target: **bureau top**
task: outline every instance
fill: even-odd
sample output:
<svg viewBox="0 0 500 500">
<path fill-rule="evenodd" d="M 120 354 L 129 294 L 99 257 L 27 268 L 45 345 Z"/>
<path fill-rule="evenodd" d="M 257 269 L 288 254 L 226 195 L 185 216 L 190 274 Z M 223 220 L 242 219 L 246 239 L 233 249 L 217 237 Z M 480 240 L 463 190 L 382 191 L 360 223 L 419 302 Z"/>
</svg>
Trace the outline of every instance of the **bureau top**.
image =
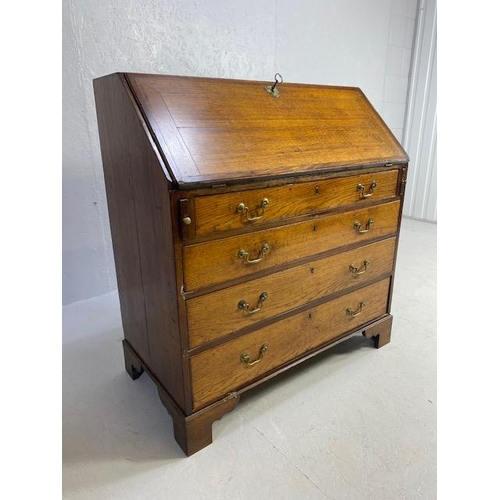
<svg viewBox="0 0 500 500">
<path fill-rule="evenodd" d="M 122 74 L 122 82 L 129 86 L 173 181 L 183 188 L 192 188 L 205 185 L 243 183 L 270 178 L 311 174 L 373 165 L 380 166 L 389 163 L 407 163 L 408 156 L 359 88 L 284 83 L 278 86 L 280 95 L 277 99 L 265 90 L 268 82 L 139 74 Z"/>
</svg>

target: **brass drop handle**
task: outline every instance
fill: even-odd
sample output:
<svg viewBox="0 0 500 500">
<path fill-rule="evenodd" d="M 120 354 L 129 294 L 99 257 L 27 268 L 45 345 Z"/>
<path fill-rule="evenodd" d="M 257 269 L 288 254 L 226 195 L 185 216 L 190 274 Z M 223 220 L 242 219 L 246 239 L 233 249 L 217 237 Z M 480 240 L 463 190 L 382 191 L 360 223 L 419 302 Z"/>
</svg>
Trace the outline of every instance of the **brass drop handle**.
<svg viewBox="0 0 500 500">
<path fill-rule="evenodd" d="M 244 300 L 240 300 L 238 304 L 238 308 L 242 310 L 244 310 L 249 314 L 253 314 L 258 312 L 261 310 L 263 302 L 268 298 L 268 293 L 266 292 L 262 292 L 259 297 L 259 300 L 256 307 L 252 309 L 251 309 L 249 304 Z"/>
<path fill-rule="evenodd" d="M 363 199 L 371 197 L 374 193 L 374 189 L 378 186 L 376 181 L 372 181 L 369 186 L 368 191 L 369 192 L 365 193 L 365 186 L 362 184 L 358 184 L 356 188 L 356 190 L 360 192 L 359 195 L 359 199 Z"/>
<path fill-rule="evenodd" d="M 365 259 L 362 264 L 359 268 L 354 266 L 353 264 L 350 264 L 349 268 L 350 272 L 351 272 L 356 275 L 360 275 L 365 273 L 370 262 L 368 259 Z"/>
<path fill-rule="evenodd" d="M 358 316 L 362 312 L 362 308 L 366 305 L 365 304 L 364 302 L 360 302 L 357 310 L 354 310 L 350 308 L 347 308 L 346 311 L 347 316 L 354 317 Z"/>
<path fill-rule="evenodd" d="M 268 349 L 268 345 L 267 344 L 263 344 L 260 349 L 258 359 L 257 357 L 254 361 L 250 361 L 250 357 L 247 353 L 242 353 L 240 356 L 240 361 L 244 362 L 247 367 L 253 366 L 261 362 L 263 358 L 265 353 Z"/>
<path fill-rule="evenodd" d="M 365 225 L 365 229 L 362 229 L 361 230 L 362 226 L 361 222 L 357 221 L 355 222 L 353 226 L 357 233 L 361 234 L 364 233 L 368 232 L 372 227 L 374 223 L 374 219 L 370 218 L 369 218 Z"/>
<path fill-rule="evenodd" d="M 245 214 L 246 218 L 246 220 L 250 221 L 254 221 L 260 219 L 264 216 L 265 210 L 269 205 L 269 200 L 265 197 L 261 202 L 260 204 L 257 208 L 257 210 L 261 209 L 262 211 L 261 215 L 252 216 L 252 217 L 249 216 L 250 210 L 244 203 L 239 203 L 237 206 L 237 212 L 241 214 Z"/>
<path fill-rule="evenodd" d="M 250 264 L 254 264 L 259 262 L 264 258 L 265 254 L 269 252 L 269 246 L 266 242 L 262 246 L 257 258 L 253 259 L 249 259 L 249 253 L 243 249 L 240 249 L 238 253 L 238 257 L 242 259 L 244 259 L 245 263 Z"/>
</svg>

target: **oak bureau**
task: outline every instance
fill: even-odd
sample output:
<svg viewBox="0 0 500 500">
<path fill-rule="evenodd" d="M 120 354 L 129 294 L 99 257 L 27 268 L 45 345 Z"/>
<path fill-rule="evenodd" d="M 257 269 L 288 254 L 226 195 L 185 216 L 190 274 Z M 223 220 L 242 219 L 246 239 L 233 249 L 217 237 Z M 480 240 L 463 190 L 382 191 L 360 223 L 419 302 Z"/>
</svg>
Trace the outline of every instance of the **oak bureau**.
<svg viewBox="0 0 500 500">
<path fill-rule="evenodd" d="M 380 347 L 390 341 L 392 317 L 390 307 L 408 156 L 359 88 L 282 83 L 278 74 L 274 83 L 267 82 L 117 73 L 94 80 L 98 123 L 124 334 L 123 344 L 126 370 L 134 380 L 145 370 L 157 385 L 161 400 L 173 418 L 175 438 L 187 456 L 212 443 L 212 423 L 236 406 L 241 393 L 353 335 L 362 333 Z"/>
</svg>

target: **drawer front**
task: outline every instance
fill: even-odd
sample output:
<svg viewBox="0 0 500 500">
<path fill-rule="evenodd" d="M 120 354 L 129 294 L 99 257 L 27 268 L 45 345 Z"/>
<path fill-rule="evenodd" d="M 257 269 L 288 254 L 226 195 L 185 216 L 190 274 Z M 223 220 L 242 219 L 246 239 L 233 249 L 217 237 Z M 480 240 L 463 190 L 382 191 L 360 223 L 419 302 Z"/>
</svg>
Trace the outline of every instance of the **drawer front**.
<svg viewBox="0 0 500 500">
<path fill-rule="evenodd" d="M 397 231 L 400 201 L 392 202 L 334 215 L 318 217 L 307 221 L 233 237 L 183 247 L 184 269 L 184 285 L 186 292 L 217 284 L 289 263 L 299 259 L 354 243 L 363 243 L 373 238 L 388 235 Z"/>
<path fill-rule="evenodd" d="M 193 348 L 264 320 L 330 294 L 358 285 L 392 271 L 395 246 L 395 237 L 298 266 L 267 276 L 194 298 L 187 301 L 187 312 L 189 328 L 189 347 Z"/>
<path fill-rule="evenodd" d="M 390 279 L 386 279 L 323 304 L 211 349 L 194 356 L 190 360 L 194 410 L 232 391 L 238 389 L 312 349 L 381 316 L 386 313 Z"/>
<path fill-rule="evenodd" d="M 196 236 L 203 236 L 222 231 L 254 226 L 263 223 L 296 216 L 325 211 L 341 206 L 354 204 L 367 199 L 388 199 L 396 196 L 398 170 L 392 170 L 355 176 L 300 183 L 283 186 L 216 195 L 201 196 L 194 198 Z"/>
</svg>

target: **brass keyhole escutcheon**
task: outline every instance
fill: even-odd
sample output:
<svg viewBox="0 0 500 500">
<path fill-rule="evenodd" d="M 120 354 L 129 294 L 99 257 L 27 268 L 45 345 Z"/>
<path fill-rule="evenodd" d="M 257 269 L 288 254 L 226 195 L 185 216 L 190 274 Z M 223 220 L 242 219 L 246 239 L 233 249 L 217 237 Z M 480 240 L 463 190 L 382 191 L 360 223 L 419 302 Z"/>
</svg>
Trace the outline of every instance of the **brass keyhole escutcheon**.
<svg viewBox="0 0 500 500">
<path fill-rule="evenodd" d="M 278 98 L 280 95 L 277 85 L 282 84 L 283 82 L 283 78 L 279 73 L 275 73 L 275 80 L 273 84 L 268 86 L 264 87 L 267 92 L 274 97 Z"/>
</svg>

